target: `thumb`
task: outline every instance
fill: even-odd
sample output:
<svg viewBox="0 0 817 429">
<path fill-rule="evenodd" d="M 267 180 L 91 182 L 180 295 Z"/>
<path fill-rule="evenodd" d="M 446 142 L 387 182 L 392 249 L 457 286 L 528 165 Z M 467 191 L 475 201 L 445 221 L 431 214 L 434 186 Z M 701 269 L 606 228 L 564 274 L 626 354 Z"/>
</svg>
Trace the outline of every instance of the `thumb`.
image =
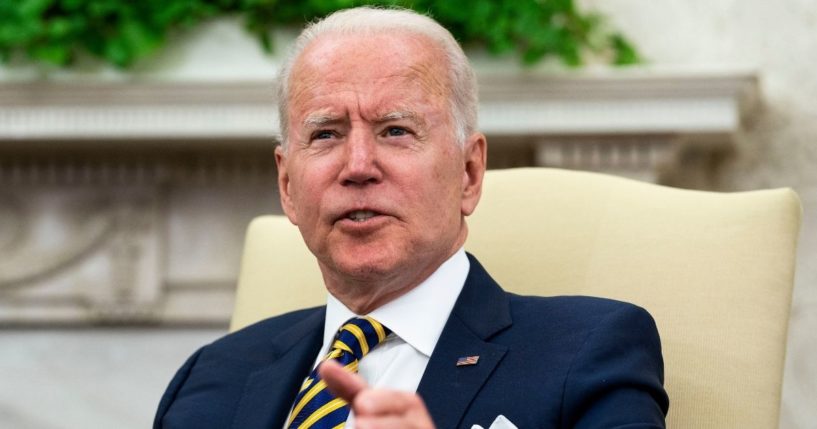
<svg viewBox="0 0 817 429">
<path fill-rule="evenodd" d="M 365 381 L 358 375 L 348 371 L 337 362 L 333 360 L 327 360 L 322 363 L 318 370 L 321 379 L 325 381 L 328 389 L 337 397 L 344 399 L 347 403 L 352 404 L 356 395 L 360 392 L 368 387 Z"/>
</svg>

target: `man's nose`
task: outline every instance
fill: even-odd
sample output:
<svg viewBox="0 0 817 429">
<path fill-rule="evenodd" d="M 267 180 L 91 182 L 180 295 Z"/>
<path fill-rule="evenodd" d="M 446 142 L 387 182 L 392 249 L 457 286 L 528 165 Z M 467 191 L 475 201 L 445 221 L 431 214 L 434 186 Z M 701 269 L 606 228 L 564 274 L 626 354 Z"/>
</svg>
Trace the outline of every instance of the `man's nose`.
<svg viewBox="0 0 817 429">
<path fill-rule="evenodd" d="M 370 132 L 366 130 L 354 130 L 350 134 L 347 141 L 345 155 L 345 164 L 340 178 L 344 185 L 359 185 L 377 183 L 382 179 L 382 175 L 377 154 L 377 143 L 374 135 Z"/>
</svg>

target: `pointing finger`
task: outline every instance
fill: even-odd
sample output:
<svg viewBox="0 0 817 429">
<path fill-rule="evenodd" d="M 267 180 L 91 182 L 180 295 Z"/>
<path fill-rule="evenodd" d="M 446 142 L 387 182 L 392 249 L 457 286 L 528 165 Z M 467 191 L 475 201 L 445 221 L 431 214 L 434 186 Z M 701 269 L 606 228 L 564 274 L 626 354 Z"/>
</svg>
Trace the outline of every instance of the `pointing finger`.
<svg viewBox="0 0 817 429">
<path fill-rule="evenodd" d="M 328 389 L 337 397 L 344 399 L 348 403 L 352 404 L 358 393 L 368 387 L 365 381 L 358 375 L 345 370 L 342 366 L 335 361 L 331 360 L 327 360 L 321 364 L 318 370 L 321 379 L 325 381 Z"/>
</svg>

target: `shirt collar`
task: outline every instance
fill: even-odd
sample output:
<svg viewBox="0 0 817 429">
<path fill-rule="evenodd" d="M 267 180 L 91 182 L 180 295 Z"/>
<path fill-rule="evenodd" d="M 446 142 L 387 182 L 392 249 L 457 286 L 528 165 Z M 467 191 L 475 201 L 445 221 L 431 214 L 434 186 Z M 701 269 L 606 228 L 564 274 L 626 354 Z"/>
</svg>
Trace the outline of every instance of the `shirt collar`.
<svg viewBox="0 0 817 429">
<path fill-rule="evenodd" d="M 462 247 L 416 288 L 367 314 L 389 328 L 392 332 L 425 356 L 430 357 L 461 291 L 471 265 Z M 326 353 L 336 332 L 344 322 L 357 315 L 329 293 L 327 303 L 326 320 L 324 328 L 324 346 L 320 356 Z"/>
</svg>

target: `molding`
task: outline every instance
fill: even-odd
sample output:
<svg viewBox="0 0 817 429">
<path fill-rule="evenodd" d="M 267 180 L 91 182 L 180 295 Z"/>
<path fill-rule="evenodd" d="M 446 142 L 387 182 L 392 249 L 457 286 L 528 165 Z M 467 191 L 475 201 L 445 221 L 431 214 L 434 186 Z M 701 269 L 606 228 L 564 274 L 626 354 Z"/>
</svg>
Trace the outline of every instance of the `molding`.
<svg viewBox="0 0 817 429">
<path fill-rule="evenodd" d="M 490 136 L 529 136 L 631 134 L 703 134 L 728 136 L 737 131 L 743 118 L 751 111 L 758 99 L 758 78 L 751 72 L 674 73 L 641 70 L 575 75 L 547 75 L 521 72 L 484 74 L 479 77 L 481 96 L 480 114 L 481 130 Z M 40 82 L 0 84 L 0 141 L 39 140 L 59 141 L 96 139 L 123 140 L 187 139 L 192 144 L 192 140 L 225 138 L 269 140 L 278 133 L 277 101 L 271 81 L 177 83 L 144 81 L 124 83 Z"/>
<path fill-rule="evenodd" d="M 490 133 L 502 135 L 552 135 L 669 134 L 678 135 L 719 134 L 726 136 L 733 134 L 757 104 L 759 88 L 757 76 L 749 72 L 719 73 L 674 73 L 641 71 L 583 75 L 545 77 L 520 75 L 509 78 L 501 75 L 485 76 L 480 79 L 481 102 L 481 126 Z"/>
<path fill-rule="evenodd" d="M 0 84 L 0 140 L 48 140 L 53 141 L 103 139 L 108 140 L 223 139 L 271 139 L 277 129 L 278 116 L 271 83 L 143 83 L 43 83 Z"/>
</svg>

